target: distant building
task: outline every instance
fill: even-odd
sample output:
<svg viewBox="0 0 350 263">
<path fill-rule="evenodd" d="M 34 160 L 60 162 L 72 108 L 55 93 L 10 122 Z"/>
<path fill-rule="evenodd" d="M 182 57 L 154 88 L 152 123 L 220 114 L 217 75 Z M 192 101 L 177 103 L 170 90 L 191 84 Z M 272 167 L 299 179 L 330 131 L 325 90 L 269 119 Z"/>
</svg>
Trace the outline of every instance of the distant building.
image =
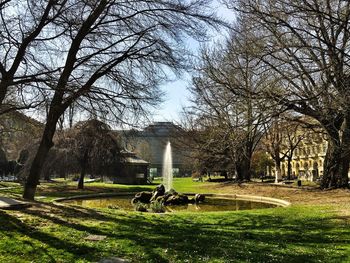
<svg viewBox="0 0 350 263">
<path fill-rule="evenodd" d="M 324 172 L 324 162 L 328 145 L 327 137 L 325 133 L 322 129 L 315 121 L 303 116 L 302 121 L 315 126 L 317 128 L 311 129 L 301 125 L 295 130 L 294 140 L 293 142 L 296 146 L 296 147 L 293 153 L 291 164 L 291 174 L 292 178 L 296 178 L 308 181 L 315 181 L 321 178 Z M 281 176 L 285 178 L 288 173 L 288 162 L 286 158 L 281 163 Z M 282 156 L 288 150 L 282 147 L 280 155 Z M 276 170 L 275 168 L 271 171 L 276 175 Z M 288 145 L 288 141 L 281 144 L 284 145 Z"/>
<path fill-rule="evenodd" d="M 36 120 L 27 116 L 22 113 L 18 111 L 14 111 L 0 116 L 0 147 L 3 148 L 8 160 L 16 160 L 18 157 L 21 150 L 30 143 L 34 140 L 40 138 L 44 125 Z"/>
<path fill-rule="evenodd" d="M 190 174 L 190 172 L 186 164 L 186 158 L 188 154 L 181 143 L 182 128 L 170 122 L 156 122 L 139 131 L 135 130 L 121 131 L 125 148 L 136 153 L 140 157 L 149 162 L 150 172 L 150 176 L 157 177 L 162 175 L 163 160 L 163 156 L 167 143 L 170 142 L 172 147 L 173 171 L 174 176 L 184 176 Z"/>
<path fill-rule="evenodd" d="M 294 151 L 293 158 L 291 164 L 292 172 L 292 176 L 301 179 L 301 180 L 314 181 L 318 179 L 323 175 L 323 171 L 324 159 L 326 154 L 327 148 L 327 142 L 322 133 L 311 132 L 310 130 L 306 131 L 301 129 L 296 132 L 306 135 L 300 142 L 297 147 Z M 283 160 L 281 164 L 281 171 L 283 177 L 287 176 L 287 161 Z"/>
</svg>

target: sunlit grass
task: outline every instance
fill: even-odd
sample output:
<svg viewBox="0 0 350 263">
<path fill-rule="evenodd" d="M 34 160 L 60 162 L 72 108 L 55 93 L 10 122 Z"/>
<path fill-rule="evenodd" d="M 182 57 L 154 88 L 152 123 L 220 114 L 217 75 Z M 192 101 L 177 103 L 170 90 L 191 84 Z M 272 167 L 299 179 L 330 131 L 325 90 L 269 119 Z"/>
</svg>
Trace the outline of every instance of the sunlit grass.
<svg viewBox="0 0 350 263">
<path fill-rule="evenodd" d="M 283 208 L 230 212 L 160 214 L 129 212 L 116 209 L 93 209 L 54 205 L 48 201 L 60 197 L 81 194 L 88 194 L 113 191 L 113 192 L 145 190 L 154 188 L 161 181 L 155 181 L 154 185 L 134 186 L 93 183 L 86 184 L 86 190 L 76 190 L 76 182 L 54 183 L 42 183 L 39 188 L 38 196 L 45 197 L 45 203 L 38 208 L 19 211 L 0 211 L 0 262 L 97 262 L 103 258 L 114 257 L 121 257 L 134 262 L 350 262 L 350 221 L 348 216 L 338 215 L 334 207 L 321 205 L 313 206 L 308 205 Z M 193 182 L 191 178 L 174 179 L 174 188 L 181 192 L 193 192 L 220 191 L 216 183 Z M 106 236 L 103 241 L 89 241 L 85 239 L 90 234 Z M 19 195 L 22 188 L 13 188 L 6 191 L 8 195 Z"/>
<path fill-rule="evenodd" d="M 85 209 L 79 210 L 63 207 L 56 208 L 51 215 L 40 211 L 29 211 L 0 213 L 1 232 L 0 245 L 0 262 L 23 262 L 27 261 L 42 262 L 96 262 L 102 258 L 114 256 L 126 258 L 136 262 L 295 262 L 345 262 L 350 259 L 349 240 L 350 231 L 349 225 L 336 216 L 319 207 L 313 208 L 296 207 L 285 209 L 281 208 L 254 211 L 224 212 L 200 214 L 191 214 L 185 213 L 158 215 L 160 214 L 126 213 L 121 211 L 108 209 L 100 209 L 95 212 Z M 90 234 L 107 236 L 105 240 L 99 241 L 90 241 L 84 240 Z"/>
</svg>

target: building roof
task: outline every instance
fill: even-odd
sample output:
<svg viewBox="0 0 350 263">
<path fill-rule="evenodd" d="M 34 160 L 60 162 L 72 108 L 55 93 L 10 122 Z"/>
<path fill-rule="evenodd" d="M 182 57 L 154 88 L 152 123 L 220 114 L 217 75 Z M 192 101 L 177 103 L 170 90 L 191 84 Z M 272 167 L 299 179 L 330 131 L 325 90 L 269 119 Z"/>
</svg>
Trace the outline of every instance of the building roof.
<svg viewBox="0 0 350 263">
<path fill-rule="evenodd" d="M 180 127 L 171 122 L 156 122 L 152 124 L 151 124 L 144 129 L 142 133 L 143 136 L 152 136 L 169 137 L 176 135 L 176 133 L 180 128 Z"/>
<path fill-rule="evenodd" d="M 124 163 L 144 165 L 149 165 L 149 162 L 146 161 L 137 156 L 136 155 L 135 153 L 127 150 L 124 150 L 120 152 L 124 158 Z"/>
</svg>

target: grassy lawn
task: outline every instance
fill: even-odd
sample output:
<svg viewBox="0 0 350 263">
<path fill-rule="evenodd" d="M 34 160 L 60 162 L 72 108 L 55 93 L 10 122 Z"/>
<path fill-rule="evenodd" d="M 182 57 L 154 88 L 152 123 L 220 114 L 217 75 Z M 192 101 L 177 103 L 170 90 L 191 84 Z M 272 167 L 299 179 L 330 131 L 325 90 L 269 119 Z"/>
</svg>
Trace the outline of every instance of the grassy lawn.
<svg viewBox="0 0 350 263">
<path fill-rule="evenodd" d="M 349 215 L 344 212 L 344 207 L 337 204 L 324 203 L 321 199 L 319 204 L 296 204 L 287 208 L 280 208 L 233 212 L 157 214 L 130 212 L 112 209 L 90 209 L 73 206 L 57 206 L 50 201 L 56 197 L 112 191 L 134 191 L 151 189 L 155 186 L 126 186 L 97 183 L 88 184 L 85 191 L 75 191 L 75 184 L 68 183 L 42 184 L 38 195 L 42 197 L 38 203 L 29 209 L 18 211 L 0 211 L 0 262 L 97 262 L 103 258 L 120 257 L 135 262 L 350 262 L 350 224 Z M 233 186 L 224 186 L 219 183 L 199 183 L 188 178 L 175 180 L 174 187 L 180 192 L 229 192 Z M 6 191 L 1 190 L 0 195 L 16 196 L 21 194 L 21 188 L 12 188 Z M 106 236 L 103 241 L 91 241 L 84 239 L 91 234 Z"/>
</svg>

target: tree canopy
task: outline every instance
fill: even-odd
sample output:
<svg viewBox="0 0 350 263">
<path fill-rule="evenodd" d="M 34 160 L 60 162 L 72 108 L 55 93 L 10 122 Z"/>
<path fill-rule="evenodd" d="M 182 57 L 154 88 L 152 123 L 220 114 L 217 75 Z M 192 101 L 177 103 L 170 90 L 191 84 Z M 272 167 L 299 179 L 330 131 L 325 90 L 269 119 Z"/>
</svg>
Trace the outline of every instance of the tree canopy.
<svg viewBox="0 0 350 263">
<path fill-rule="evenodd" d="M 45 129 L 25 187 L 24 198 L 33 199 L 40 172 L 44 163 L 46 154 L 53 145 L 52 139 L 55 133 L 58 121 L 67 109 L 73 104 L 84 112 L 93 112 L 106 119 L 111 118 L 123 123 L 131 123 L 132 119 L 147 111 L 148 107 L 156 105 L 162 99 L 159 84 L 168 78 L 169 71 L 178 74 L 188 66 L 189 54 L 186 50 L 184 38 L 188 37 L 198 40 L 205 40 L 207 26 L 216 27 L 223 23 L 217 19 L 210 6 L 211 0 L 151 1 L 130 1 L 122 2 L 114 0 L 90 1 L 81 0 L 67 1 L 52 1 L 43 1 L 49 9 L 46 15 L 50 20 L 34 38 L 35 45 L 30 49 L 31 59 L 35 61 L 39 68 L 39 72 L 45 72 L 45 79 L 37 89 L 46 106 L 47 112 Z M 9 1 L 0 9 L 11 8 L 15 11 L 16 1 Z M 32 25 L 37 25 L 36 21 L 43 15 L 39 11 L 33 13 Z M 25 17 L 23 13 L 16 13 L 18 19 L 15 23 L 20 24 Z M 4 89 L 7 95 L 9 84 Z M 36 3 L 29 2 L 36 8 Z M 7 74 L 3 69 L 3 76 Z M 39 41 L 45 39 L 44 43 Z"/>
</svg>

